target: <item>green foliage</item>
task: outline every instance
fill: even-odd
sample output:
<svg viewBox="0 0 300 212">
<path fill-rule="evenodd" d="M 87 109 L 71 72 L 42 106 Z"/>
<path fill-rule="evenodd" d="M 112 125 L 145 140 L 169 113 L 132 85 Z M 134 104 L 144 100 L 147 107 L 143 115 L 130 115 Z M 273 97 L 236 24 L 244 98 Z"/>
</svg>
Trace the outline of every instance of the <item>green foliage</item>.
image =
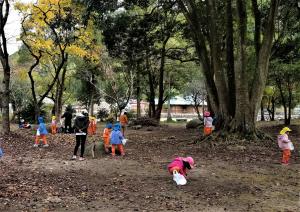
<svg viewBox="0 0 300 212">
<path fill-rule="evenodd" d="M 100 108 L 100 109 L 97 113 L 97 118 L 98 118 L 102 121 L 106 119 L 106 117 L 107 119 L 109 115 L 109 111 L 108 110 L 104 108 Z"/>
<path fill-rule="evenodd" d="M 28 102 L 28 103 L 24 105 L 24 110 L 23 108 L 20 112 L 20 116 L 26 121 L 30 123 L 34 123 L 35 121 L 35 110 L 34 103 L 32 102 Z M 42 106 L 41 105 L 41 110 L 40 115 L 44 117 L 45 121 L 47 117 L 46 116 L 47 113 L 44 107 Z"/>
</svg>

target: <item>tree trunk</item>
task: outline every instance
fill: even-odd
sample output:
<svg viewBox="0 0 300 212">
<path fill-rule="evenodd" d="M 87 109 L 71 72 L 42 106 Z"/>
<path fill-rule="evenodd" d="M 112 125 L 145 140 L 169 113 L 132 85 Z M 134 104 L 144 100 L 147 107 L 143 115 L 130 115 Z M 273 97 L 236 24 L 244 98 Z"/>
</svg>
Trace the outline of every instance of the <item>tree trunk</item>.
<svg viewBox="0 0 300 212">
<path fill-rule="evenodd" d="M 140 74 L 140 69 L 138 65 L 137 72 L 136 86 L 136 90 L 137 106 L 137 118 L 140 118 L 141 116 L 141 94 L 140 83 L 140 79 L 141 75 Z"/>
<path fill-rule="evenodd" d="M 11 72 L 10 74 L 9 56 L 7 50 L 7 42 L 5 33 L 4 29 L 8 18 L 10 6 L 8 0 L 2 0 L 0 4 L 0 39 L 1 37 L 0 44 L 0 59 L 3 70 L 3 86 L 4 90 L 2 96 L 2 129 L 5 134 L 9 134 L 10 132 L 10 124 L 9 114 L 10 92 L 10 78 Z"/>
<path fill-rule="evenodd" d="M 151 118 L 153 118 L 155 114 L 155 88 L 154 83 L 153 76 L 151 72 L 148 55 L 147 53 L 146 58 L 146 69 L 148 74 L 149 86 L 149 111 L 148 111 L 150 119 Z"/>
<path fill-rule="evenodd" d="M 164 41 L 162 47 L 161 52 L 160 67 L 159 72 L 160 70 L 159 79 L 159 84 L 158 103 L 155 112 L 155 119 L 158 121 L 160 121 L 162 108 L 163 108 L 164 100 L 164 77 L 165 67 L 166 49 L 166 45 L 170 37 L 171 36 L 167 36 Z"/>
<path fill-rule="evenodd" d="M 265 121 L 264 112 L 263 102 L 261 102 L 261 107 L 260 111 L 261 115 L 261 121 Z"/>
<path fill-rule="evenodd" d="M 2 117 L 2 127 L 3 131 L 5 134 L 9 134 L 10 132 L 10 125 L 9 112 L 10 94 L 10 67 L 8 63 L 8 54 L 5 58 L 1 58 L 1 61 L 3 69 L 4 76 L 3 80 L 4 86 L 4 91 L 2 97 L 3 104 Z"/>
</svg>

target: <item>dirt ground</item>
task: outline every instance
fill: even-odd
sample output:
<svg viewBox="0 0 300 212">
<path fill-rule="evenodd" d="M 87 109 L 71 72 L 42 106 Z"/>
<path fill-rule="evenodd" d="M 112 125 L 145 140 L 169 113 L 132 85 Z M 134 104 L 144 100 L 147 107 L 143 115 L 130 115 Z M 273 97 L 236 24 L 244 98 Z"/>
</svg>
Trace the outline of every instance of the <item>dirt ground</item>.
<svg viewBox="0 0 300 212">
<path fill-rule="evenodd" d="M 0 137 L 5 155 L 0 161 L 0 211 L 190 211 L 300 211 L 300 143 L 299 139 L 300 131 L 298 126 L 292 126 L 293 132 L 292 139 L 296 148 L 292 154 L 291 165 L 283 166 L 279 163 L 281 154 L 275 142 L 250 143 L 246 141 L 241 141 L 234 145 L 226 145 L 215 142 L 202 142 L 194 144 L 199 138 L 201 133 L 197 130 L 188 130 L 183 126 L 164 126 L 157 128 L 145 128 L 138 130 L 128 130 L 127 136 L 128 142 L 125 147 L 126 156 L 113 159 L 110 155 L 98 154 L 96 159 L 91 158 L 89 148 L 86 161 L 70 161 L 76 136 L 61 134 L 48 136 L 50 148 L 33 148 L 34 135 L 32 130 L 16 130 L 11 137 Z M 177 187 L 165 167 L 176 156 L 193 156 L 198 166 L 188 173 L 188 185 Z M 275 138 L 281 126 L 270 126 L 262 128 Z M 88 138 L 88 144 L 94 140 L 99 141 L 102 128 L 98 129 L 98 135 Z"/>
</svg>

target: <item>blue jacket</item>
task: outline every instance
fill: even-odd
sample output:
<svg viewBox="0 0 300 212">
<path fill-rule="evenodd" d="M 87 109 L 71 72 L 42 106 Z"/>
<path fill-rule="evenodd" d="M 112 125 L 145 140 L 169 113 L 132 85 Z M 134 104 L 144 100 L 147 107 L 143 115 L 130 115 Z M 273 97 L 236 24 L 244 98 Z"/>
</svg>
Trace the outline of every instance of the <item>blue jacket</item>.
<svg viewBox="0 0 300 212">
<path fill-rule="evenodd" d="M 46 130 L 46 126 L 44 122 L 43 117 L 39 117 L 38 120 L 39 124 L 39 128 L 38 129 L 41 135 L 47 135 L 48 133 L 47 128 Z"/>
<path fill-rule="evenodd" d="M 114 125 L 114 128 L 112 132 L 111 133 L 110 139 L 110 143 L 115 145 L 120 144 L 122 144 L 122 141 L 124 138 L 120 130 L 121 127 L 119 123 L 118 123 Z"/>
</svg>

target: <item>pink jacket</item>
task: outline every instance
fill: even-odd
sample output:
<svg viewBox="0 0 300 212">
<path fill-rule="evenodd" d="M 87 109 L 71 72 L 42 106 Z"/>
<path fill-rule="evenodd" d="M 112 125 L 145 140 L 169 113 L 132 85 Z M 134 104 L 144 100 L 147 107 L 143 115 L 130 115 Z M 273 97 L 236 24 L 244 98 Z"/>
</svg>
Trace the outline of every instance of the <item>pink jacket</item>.
<svg viewBox="0 0 300 212">
<path fill-rule="evenodd" d="M 287 134 L 282 134 L 284 135 L 279 135 L 278 138 L 278 144 L 279 148 L 283 149 L 281 150 L 290 149 L 289 143 L 291 142 L 289 139 Z"/>
<path fill-rule="evenodd" d="M 172 175 L 172 171 L 174 171 L 171 169 L 177 168 L 179 169 L 178 172 L 183 175 L 186 176 L 187 173 L 185 172 L 187 171 L 185 167 L 184 168 L 184 164 L 183 161 L 181 157 L 178 157 L 174 159 L 168 166 L 168 170 Z"/>
</svg>

